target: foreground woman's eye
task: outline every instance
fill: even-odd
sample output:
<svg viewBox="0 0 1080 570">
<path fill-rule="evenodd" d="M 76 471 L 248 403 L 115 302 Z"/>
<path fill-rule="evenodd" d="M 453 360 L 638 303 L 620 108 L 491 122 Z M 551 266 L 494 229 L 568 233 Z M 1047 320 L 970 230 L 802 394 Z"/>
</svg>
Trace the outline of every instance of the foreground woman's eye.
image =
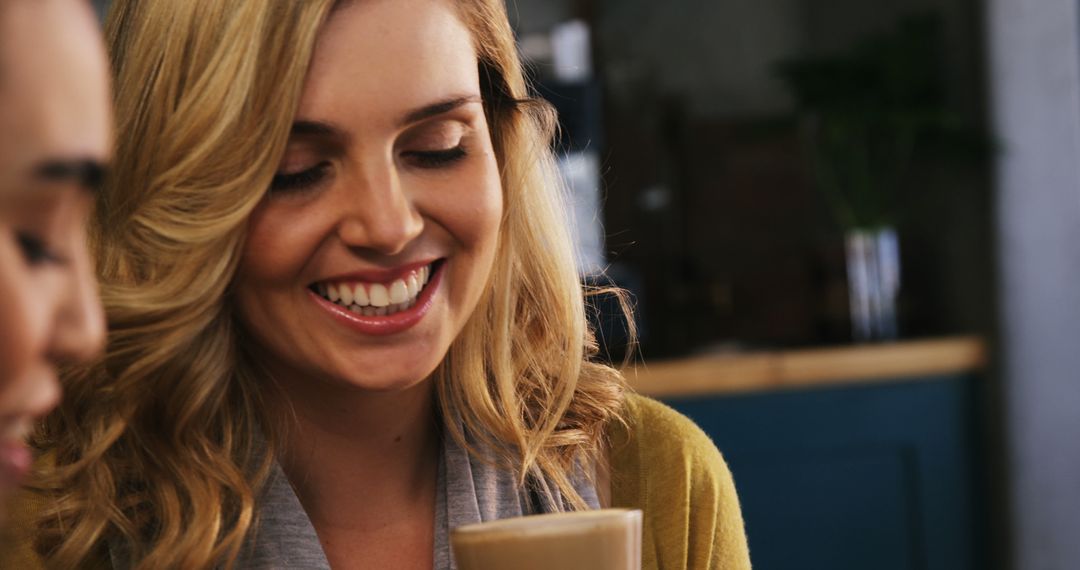
<svg viewBox="0 0 1080 570">
<path fill-rule="evenodd" d="M 275 174 L 271 183 L 271 190 L 284 192 L 307 189 L 317 184 L 324 179 L 329 170 L 330 166 L 330 162 L 322 162 L 312 167 L 301 171 L 290 173 L 281 173 Z"/>
<path fill-rule="evenodd" d="M 462 144 L 452 148 L 440 150 L 422 151 L 406 151 L 401 154 L 409 163 L 420 168 L 435 169 L 448 166 L 458 162 L 465 157 L 467 154 Z"/>
<path fill-rule="evenodd" d="M 23 232 L 19 232 L 16 237 L 23 256 L 27 263 L 32 266 L 37 266 L 47 264 L 61 264 L 65 261 L 63 257 L 52 250 L 44 240 L 29 233 Z"/>
</svg>

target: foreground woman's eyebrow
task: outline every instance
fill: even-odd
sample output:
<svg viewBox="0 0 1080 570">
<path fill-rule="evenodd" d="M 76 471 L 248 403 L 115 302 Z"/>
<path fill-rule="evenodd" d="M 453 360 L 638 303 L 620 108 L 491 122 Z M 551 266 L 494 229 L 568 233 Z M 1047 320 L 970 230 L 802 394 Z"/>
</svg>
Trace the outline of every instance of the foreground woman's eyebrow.
<svg viewBox="0 0 1080 570">
<path fill-rule="evenodd" d="M 47 159 L 37 165 L 34 169 L 34 178 L 40 181 L 55 183 L 74 183 L 89 191 L 93 191 L 100 186 L 106 172 L 105 164 L 95 159 Z"/>
</svg>

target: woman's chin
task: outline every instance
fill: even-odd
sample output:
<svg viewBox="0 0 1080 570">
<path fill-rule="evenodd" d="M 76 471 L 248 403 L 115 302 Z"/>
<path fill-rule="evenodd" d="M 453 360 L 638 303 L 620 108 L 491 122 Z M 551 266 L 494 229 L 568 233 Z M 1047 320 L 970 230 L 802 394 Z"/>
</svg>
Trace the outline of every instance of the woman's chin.
<svg viewBox="0 0 1080 570">
<path fill-rule="evenodd" d="M 383 393 L 402 392 L 428 385 L 435 367 L 430 370 L 422 369 L 411 371 L 406 371 L 399 374 L 391 374 L 382 369 L 377 377 L 366 376 L 362 377 L 350 377 L 342 379 L 345 385 L 357 390 Z"/>
</svg>

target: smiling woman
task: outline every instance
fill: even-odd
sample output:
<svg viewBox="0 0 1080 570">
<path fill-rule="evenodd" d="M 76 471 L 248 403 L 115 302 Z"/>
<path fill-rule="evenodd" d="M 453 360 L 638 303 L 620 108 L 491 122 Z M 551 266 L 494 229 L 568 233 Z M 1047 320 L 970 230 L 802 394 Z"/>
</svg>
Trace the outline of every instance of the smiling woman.
<svg viewBox="0 0 1080 570">
<path fill-rule="evenodd" d="M 503 207 L 502 186 L 483 105 L 478 62 L 470 35 L 449 2 L 412 1 L 402 2 L 354 2 L 337 8 L 319 35 L 283 159 L 268 195 L 251 216 L 245 248 L 235 286 L 239 315 L 265 351 L 263 359 L 292 402 L 310 397 L 312 382 L 341 383 L 370 390 L 406 389 L 431 376 L 473 312 L 492 272 Z"/>
<path fill-rule="evenodd" d="M 646 529 L 663 547 L 648 550 L 645 566 L 745 568 L 749 562 L 731 478 L 713 445 L 686 420 L 655 403 L 628 395 L 619 372 L 597 361 L 548 147 L 554 118 L 547 105 L 529 98 L 503 6 L 499 0 L 186 0 L 116 0 L 106 24 L 116 76 L 120 145 L 92 228 L 110 327 L 105 359 L 64 378 L 71 397 L 48 420 L 38 440 L 46 456 L 34 481 L 35 551 L 17 566 L 147 568 L 450 568 L 449 528 L 494 518 L 613 505 L 645 509 Z"/>
</svg>

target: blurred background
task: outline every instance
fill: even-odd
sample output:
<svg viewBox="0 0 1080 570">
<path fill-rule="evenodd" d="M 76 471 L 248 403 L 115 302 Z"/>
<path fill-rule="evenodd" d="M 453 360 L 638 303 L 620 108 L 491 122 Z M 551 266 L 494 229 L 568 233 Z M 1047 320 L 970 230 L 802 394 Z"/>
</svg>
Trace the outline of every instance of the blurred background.
<svg viewBox="0 0 1080 570">
<path fill-rule="evenodd" d="M 677 1 L 663 4 L 638 0 L 516 2 L 510 6 L 540 94 L 556 105 L 563 119 L 564 166 L 572 187 L 586 271 L 601 268 L 637 296 L 644 357 L 665 358 L 716 350 L 815 346 L 856 341 L 983 333 L 994 329 L 993 142 L 990 134 L 979 3 L 968 0 L 894 0 L 883 5 L 852 0 Z"/>
<path fill-rule="evenodd" d="M 537 93 L 559 110 L 562 132 L 557 144 L 584 280 L 597 285 L 613 283 L 633 293 L 641 345 L 627 374 L 634 389 L 662 399 L 694 418 L 723 450 L 739 487 L 755 569 L 814 569 L 1080 569 L 1080 107 L 1080 14 L 1074 0 L 508 0 L 508 10 Z M 607 358 L 620 359 L 628 350 L 613 299 L 600 296 L 592 304 Z"/>
<path fill-rule="evenodd" d="M 626 288 L 634 297 L 641 345 L 628 375 L 632 385 L 690 415 L 713 437 L 731 466 L 739 488 L 755 569 L 1080 569 L 1080 358 L 1080 254 L 1080 43 L 1076 2 L 1050 0 L 669 0 L 510 0 L 507 5 L 537 92 L 561 113 L 560 165 L 568 185 L 584 280 Z M 593 302 L 608 357 L 618 360 L 628 349 L 613 301 L 600 297 Z"/>
</svg>

